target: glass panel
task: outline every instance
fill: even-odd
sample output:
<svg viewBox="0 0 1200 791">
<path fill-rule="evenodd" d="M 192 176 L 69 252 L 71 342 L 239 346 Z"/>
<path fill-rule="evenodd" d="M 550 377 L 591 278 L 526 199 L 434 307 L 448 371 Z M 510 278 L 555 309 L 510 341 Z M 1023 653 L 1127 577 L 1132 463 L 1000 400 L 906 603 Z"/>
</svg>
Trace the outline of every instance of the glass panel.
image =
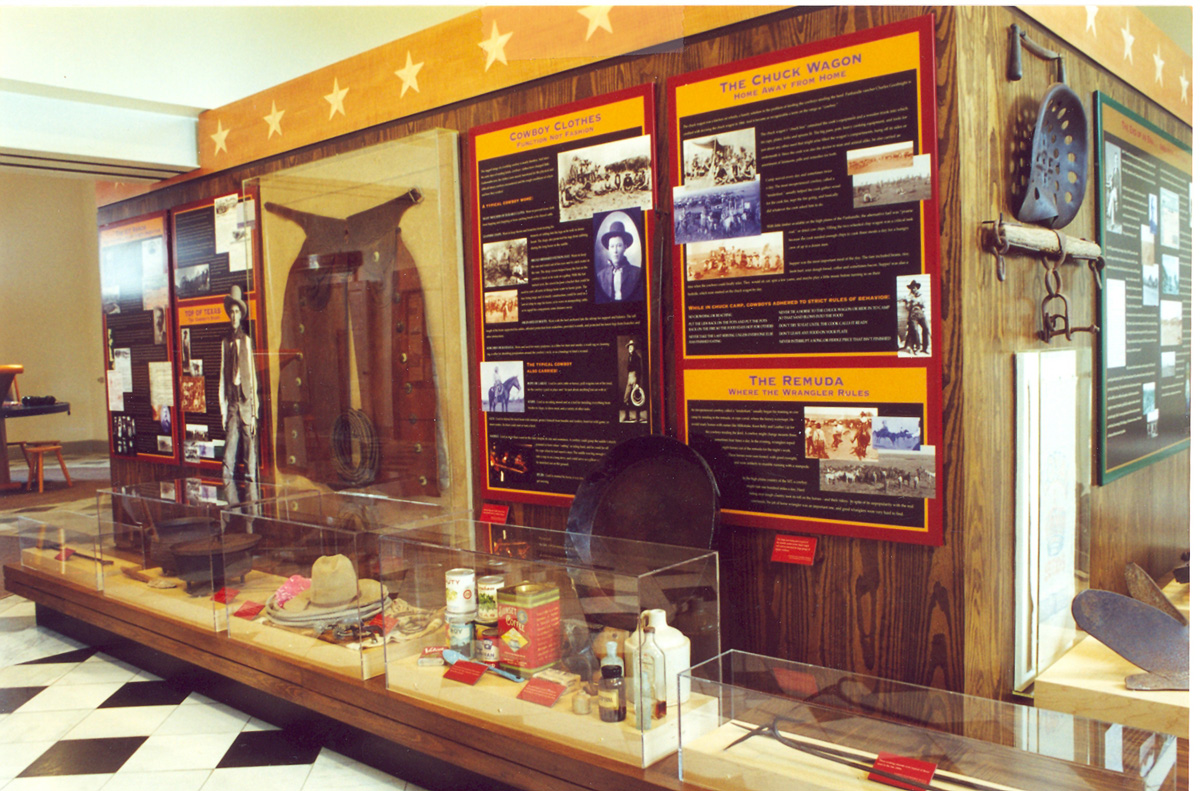
<svg viewBox="0 0 1200 791">
<path fill-rule="evenodd" d="M 881 769 L 907 779 L 919 763 L 935 773 L 916 788 L 1009 790 L 1174 791 L 1176 770 L 1176 737 L 1037 709 L 734 651 L 698 665 L 679 677 L 681 686 L 718 703 L 702 712 L 680 715 L 680 779 L 701 788 L 761 790 L 803 788 L 872 791 L 881 787 L 867 776 Z"/>
</svg>

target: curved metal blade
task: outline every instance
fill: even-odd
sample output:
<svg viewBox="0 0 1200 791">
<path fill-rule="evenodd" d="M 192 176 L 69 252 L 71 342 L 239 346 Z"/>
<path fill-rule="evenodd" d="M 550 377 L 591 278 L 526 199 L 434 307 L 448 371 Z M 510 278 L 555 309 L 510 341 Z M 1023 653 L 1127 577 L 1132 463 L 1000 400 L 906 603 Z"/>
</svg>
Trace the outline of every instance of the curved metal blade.
<svg viewBox="0 0 1200 791">
<path fill-rule="evenodd" d="M 1146 671 L 1163 675 L 1189 672 L 1188 655 L 1189 627 L 1180 624 L 1164 612 L 1135 599 L 1107 591 L 1088 590 L 1077 595 L 1072 603 L 1072 614 L 1080 627 L 1124 658 Z"/>
<path fill-rule="evenodd" d="M 1135 563 L 1131 562 L 1125 566 L 1125 579 L 1130 596 L 1137 600 L 1150 605 L 1164 612 L 1183 625 L 1188 625 L 1188 620 L 1169 600 L 1160 588 L 1144 569 Z"/>
<path fill-rule="evenodd" d="M 1171 674 L 1142 673 L 1130 675 L 1125 679 L 1126 687 L 1131 690 L 1147 691 L 1190 690 L 1189 673 Z"/>
</svg>

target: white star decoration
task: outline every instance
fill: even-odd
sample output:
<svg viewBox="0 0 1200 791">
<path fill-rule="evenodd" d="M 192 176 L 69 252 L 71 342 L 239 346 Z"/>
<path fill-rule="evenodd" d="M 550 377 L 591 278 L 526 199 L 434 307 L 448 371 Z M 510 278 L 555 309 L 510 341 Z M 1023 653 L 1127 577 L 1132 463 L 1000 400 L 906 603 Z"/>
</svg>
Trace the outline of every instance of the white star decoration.
<svg viewBox="0 0 1200 791">
<path fill-rule="evenodd" d="M 222 121 L 218 120 L 218 129 L 215 134 L 209 135 L 215 144 L 214 156 L 224 150 L 228 152 L 226 144 L 226 138 L 230 130 L 222 128 Z"/>
<path fill-rule="evenodd" d="M 1181 74 L 1179 78 L 1181 86 L 1181 100 L 1185 103 L 1187 103 L 1188 99 L 1187 91 L 1190 84 L 1185 74 Z"/>
<path fill-rule="evenodd" d="M 614 6 L 608 5 L 604 6 L 589 6 L 578 10 L 579 13 L 588 19 L 588 27 L 585 40 L 590 40 L 597 28 L 601 28 L 612 34 L 612 28 L 608 15 Z"/>
<path fill-rule="evenodd" d="M 410 87 L 416 92 L 420 92 L 417 81 L 417 74 L 423 65 L 423 62 L 413 64 L 410 51 L 406 55 L 406 63 L 404 68 L 395 72 L 396 76 L 402 81 L 401 99 Z"/>
<path fill-rule="evenodd" d="M 1085 33 L 1090 30 L 1095 38 L 1097 34 L 1096 25 L 1095 23 L 1097 14 L 1099 10 L 1099 6 L 1089 5 L 1085 7 L 1087 18 L 1085 29 Z"/>
<path fill-rule="evenodd" d="M 336 78 L 335 79 L 332 92 L 323 98 L 331 104 L 329 120 L 332 120 L 335 114 L 340 113 L 345 116 L 343 101 L 350 88 L 345 88 L 339 89 L 338 82 Z"/>
<path fill-rule="evenodd" d="M 497 22 L 494 19 L 490 39 L 477 43 L 487 54 L 487 58 L 485 66 L 485 73 L 495 61 L 499 60 L 502 64 L 507 65 L 507 61 L 504 51 L 504 47 L 513 34 L 511 32 L 501 35 L 498 30 Z"/>
<path fill-rule="evenodd" d="M 276 109 L 276 104 L 273 100 L 271 114 L 262 118 L 266 121 L 269 127 L 268 134 L 268 140 L 273 135 L 277 133 L 282 136 L 282 130 L 280 124 L 281 119 L 285 111 Z"/>
<path fill-rule="evenodd" d="M 1128 18 L 1127 17 L 1126 25 L 1121 31 L 1124 41 L 1124 53 L 1123 58 L 1133 62 L 1132 52 L 1132 48 L 1135 38 L 1132 34 Z"/>
<path fill-rule="evenodd" d="M 1156 50 L 1153 56 L 1155 67 L 1155 80 L 1159 85 L 1163 85 L 1163 67 L 1165 62 L 1161 57 L 1161 44 L 1156 49 Z"/>
</svg>

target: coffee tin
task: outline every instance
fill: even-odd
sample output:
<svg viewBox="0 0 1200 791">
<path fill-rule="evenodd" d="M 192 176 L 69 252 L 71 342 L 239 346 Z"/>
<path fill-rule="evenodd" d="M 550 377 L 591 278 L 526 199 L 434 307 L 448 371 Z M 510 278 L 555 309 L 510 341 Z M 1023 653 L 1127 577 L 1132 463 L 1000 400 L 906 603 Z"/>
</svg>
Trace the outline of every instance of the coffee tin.
<svg viewBox="0 0 1200 791">
<path fill-rule="evenodd" d="M 503 575 L 486 575 L 478 578 L 477 583 L 478 594 L 477 599 L 478 605 L 477 622 L 487 624 L 497 624 L 499 615 L 497 594 L 505 585 L 505 579 Z"/>
<path fill-rule="evenodd" d="M 554 584 L 523 582 L 500 589 L 497 596 L 499 612 L 498 628 L 500 635 L 500 666 L 527 678 L 553 664 L 560 658 L 561 642 L 561 614 L 559 589 Z"/>
<path fill-rule="evenodd" d="M 448 614 L 474 614 L 477 608 L 475 587 L 476 583 L 474 570 L 466 568 L 456 568 L 445 572 L 446 590 L 446 608 Z"/>
</svg>

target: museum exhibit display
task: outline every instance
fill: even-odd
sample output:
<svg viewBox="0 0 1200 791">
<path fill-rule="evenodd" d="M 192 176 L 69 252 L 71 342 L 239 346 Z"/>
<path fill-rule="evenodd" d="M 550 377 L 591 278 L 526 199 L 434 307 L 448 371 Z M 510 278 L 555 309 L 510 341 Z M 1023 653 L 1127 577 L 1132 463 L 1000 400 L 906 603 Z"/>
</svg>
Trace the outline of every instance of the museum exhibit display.
<svg viewBox="0 0 1200 791">
<path fill-rule="evenodd" d="M 105 595 L 143 608 L 157 616 L 220 631 L 227 629 L 224 598 L 230 589 L 244 581 L 261 536 L 255 533 L 249 519 L 266 501 L 297 490 L 264 483 L 194 477 L 148 482 L 97 492 L 99 543 L 104 560 L 104 585 Z"/>
<path fill-rule="evenodd" d="M 279 477 L 337 489 L 366 487 L 398 499 L 427 498 L 465 507 L 468 502 L 464 409 L 465 356 L 462 306 L 457 134 L 446 130 L 434 130 L 247 180 L 242 189 L 257 205 L 263 292 L 259 318 L 266 326 L 267 392 L 263 433 Z"/>
<path fill-rule="evenodd" d="M 885 785 L 932 790 L 1031 791 L 1046 789 L 1169 791 L 1176 788 L 1177 742 L 1176 736 L 993 700 L 974 697 L 731 650 L 680 675 L 680 689 L 713 699 L 718 706 L 680 715 L 679 778 L 693 786 L 712 789 L 873 789 Z"/>
<path fill-rule="evenodd" d="M 43 571 L 74 583 L 96 590 L 102 590 L 104 586 L 105 567 L 114 565 L 114 560 L 103 557 L 100 526 L 95 516 L 60 510 L 39 514 L 40 520 L 18 515 L 14 525 L 20 551 L 20 562 L 22 566 Z"/>
<path fill-rule="evenodd" d="M 223 545 L 225 566 L 241 570 L 237 583 L 227 586 L 221 600 L 230 637 L 290 659 L 295 659 L 359 679 L 383 674 L 383 643 L 390 636 L 387 627 L 403 608 L 394 603 L 380 583 L 380 539 L 388 533 L 452 515 L 435 503 L 397 500 L 376 495 L 345 492 L 312 492 L 277 498 L 252 510 L 234 508 L 222 514 L 228 521 L 243 522 L 256 541 L 251 553 L 228 541 Z"/>
<path fill-rule="evenodd" d="M 1186 787 L 1188 693 L 1178 665 L 1189 632 L 1191 217 L 1191 60 L 1132 6 L 764 6 L 488 7 L 200 115 L 198 171 L 100 206 L 100 271 L 112 481 L 93 528 L 31 515 L 4 584 L 50 614 L 108 631 L 378 737 L 403 755 L 443 762 L 528 790 L 881 787 L 869 776 L 923 790 L 1169 789 Z"/>
<path fill-rule="evenodd" d="M 674 678 L 694 661 L 715 656 L 720 650 L 720 598 L 718 558 L 711 550 L 464 520 L 384 534 L 380 541 L 380 579 L 389 598 L 402 605 L 389 627 L 399 635 L 385 643 L 388 691 L 480 718 L 482 727 L 522 731 L 564 746 L 645 768 L 676 750 L 678 705 L 688 712 L 710 708 L 713 702 L 703 694 L 678 696 Z"/>
</svg>

